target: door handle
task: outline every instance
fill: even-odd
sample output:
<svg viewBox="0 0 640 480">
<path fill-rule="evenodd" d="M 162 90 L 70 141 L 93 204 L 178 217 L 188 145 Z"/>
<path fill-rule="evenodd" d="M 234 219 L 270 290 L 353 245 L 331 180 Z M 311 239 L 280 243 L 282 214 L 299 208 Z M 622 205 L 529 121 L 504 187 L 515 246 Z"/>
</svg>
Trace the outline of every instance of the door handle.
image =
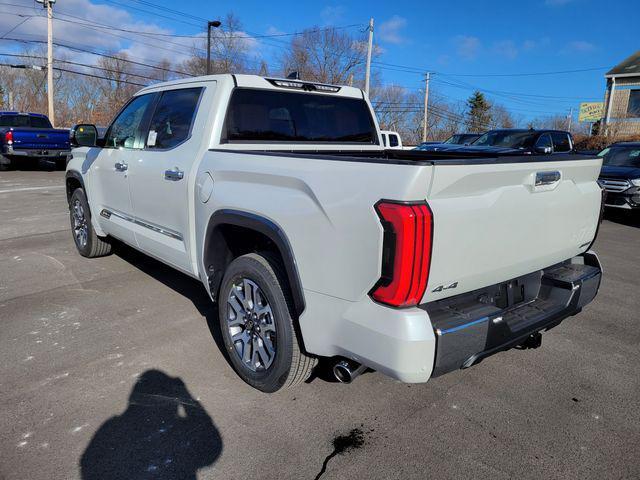
<svg viewBox="0 0 640 480">
<path fill-rule="evenodd" d="M 561 179 L 561 173 L 558 171 L 545 171 L 543 172 L 536 172 L 535 183 L 535 187 L 545 186 L 547 185 L 551 185 L 560 181 Z"/>
<path fill-rule="evenodd" d="M 116 171 L 124 172 L 124 171 L 128 170 L 128 164 L 127 164 L 123 162 L 116 162 L 114 166 Z"/>
<path fill-rule="evenodd" d="M 560 171 L 543 171 L 541 172 L 536 172 L 532 179 L 531 186 L 533 192 L 541 192 L 553 190 L 559 185 L 562 179 L 562 175 Z"/>
<path fill-rule="evenodd" d="M 176 167 L 175 169 L 171 170 L 167 170 L 164 172 L 164 176 L 165 180 L 176 181 L 178 181 L 184 178 L 184 172 L 180 170 Z"/>
</svg>

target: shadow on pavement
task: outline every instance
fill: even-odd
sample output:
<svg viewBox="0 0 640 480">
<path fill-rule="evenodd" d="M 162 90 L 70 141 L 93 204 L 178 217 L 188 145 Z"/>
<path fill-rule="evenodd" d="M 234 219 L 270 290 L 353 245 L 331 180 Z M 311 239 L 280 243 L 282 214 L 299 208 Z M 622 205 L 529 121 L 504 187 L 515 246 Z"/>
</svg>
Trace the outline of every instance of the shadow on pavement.
<svg viewBox="0 0 640 480">
<path fill-rule="evenodd" d="M 222 452 L 222 439 L 210 416 L 198 401 L 193 398 L 180 378 L 172 377 L 158 370 L 148 370 L 142 374 L 134 386 L 125 412 L 106 421 L 96 433 L 80 459 L 81 478 L 85 480 L 110 479 L 196 479 L 197 470 L 213 464 Z"/>
<path fill-rule="evenodd" d="M 198 310 L 201 315 L 205 317 L 211 335 L 220 351 L 231 367 L 227 351 L 221 334 L 218 319 L 218 310 L 209 297 L 201 282 L 186 275 L 122 243 L 116 242 L 114 246 L 114 253 L 131 265 L 164 284 L 190 300 Z M 316 379 L 328 382 L 336 382 L 335 378 L 332 373 L 332 363 L 326 360 L 320 362 L 306 383 L 310 383 Z"/>
<path fill-rule="evenodd" d="M 605 209 L 604 219 L 608 220 L 612 222 L 624 225 L 633 227 L 640 228 L 640 211 L 634 210 L 634 211 L 618 209 Z"/>
<path fill-rule="evenodd" d="M 211 335 L 219 349 L 228 361 L 227 354 L 218 324 L 218 310 L 209 297 L 201 282 L 186 275 L 117 241 L 114 245 L 114 253 L 128 263 L 167 286 L 191 301 L 200 313 L 206 320 Z"/>
</svg>

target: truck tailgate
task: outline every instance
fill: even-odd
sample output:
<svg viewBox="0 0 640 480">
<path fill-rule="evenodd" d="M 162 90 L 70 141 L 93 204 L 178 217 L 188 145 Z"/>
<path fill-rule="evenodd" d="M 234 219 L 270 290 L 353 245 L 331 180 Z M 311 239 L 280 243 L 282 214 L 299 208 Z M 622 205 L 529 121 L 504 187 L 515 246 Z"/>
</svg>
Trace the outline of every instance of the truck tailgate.
<svg viewBox="0 0 640 480">
<path fill-rule="evenodd" d="M 69 137 L 69 131 L 61 129 L 43 129 L 15 128 L 13 131 L 13 149 L 18 150 L 32 149 L 39 150 L 66 150 L 70 148 Z"/>
<path fill-rule="evenodd" d="M 428 287 L 422 302 L 432 301 L 473 290 L 504 281 L 551 266 L 585 251 L 595 236 L 600 212 L 601 190 L 596 181 L 601 167 L 601 158 L 576 159 L 547 161 L 504 163 L 504 158 L 479 164 L 436 163 L 428 196 L 434 219 L 433 250 Z"/>
</svg>

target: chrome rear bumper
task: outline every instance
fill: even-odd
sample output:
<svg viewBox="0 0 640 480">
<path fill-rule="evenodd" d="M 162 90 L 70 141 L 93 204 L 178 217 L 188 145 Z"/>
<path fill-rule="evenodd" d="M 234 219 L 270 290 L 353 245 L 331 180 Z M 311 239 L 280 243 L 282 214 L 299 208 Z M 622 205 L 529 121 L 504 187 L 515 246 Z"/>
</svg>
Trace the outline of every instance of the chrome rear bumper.
<svg viewBox="0 0 640 480">
<path fill-rule="evenodd" d="M 456 369 L 467 368 L 498 352 L 524 344 L 540 332 L 554 327 L 568 317 L 576 314 L 596 296 L 601 281 L 602 269 L 596 253 L 588 252 L 583 255 L 534 273 L 497 285 L 427 304 L 422 307 L 428 312 L 436 337 L 435 360 L 432 377 L 438 376 Z"/>
</svg>

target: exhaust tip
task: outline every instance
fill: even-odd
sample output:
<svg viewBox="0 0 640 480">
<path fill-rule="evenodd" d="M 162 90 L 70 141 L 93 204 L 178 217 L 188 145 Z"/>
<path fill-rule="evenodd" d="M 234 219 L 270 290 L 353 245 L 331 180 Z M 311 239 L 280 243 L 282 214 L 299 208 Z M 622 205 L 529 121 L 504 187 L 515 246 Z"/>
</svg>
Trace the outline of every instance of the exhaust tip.
<svg viewBox="0 0 640 480">
<path fill-rule="evenodd" d="M 339 382 L 347 384 L 352 382 L 358 376 L 366 371 L 367 367 L 353 361 L 347 360 L 340 360 L 335 364 L 333 368 L 333 372 L 334 376 Z"/>
<path fill-rule="evenodd" d="M 333 371 L 335 378 L 341 383 L 347 384 L 351 383 L 353 379 L 352 377 L 352 373 L 351 369 L 349 365 L 346 361 L 340 361 L 334 366 Z"/>
</svg>

